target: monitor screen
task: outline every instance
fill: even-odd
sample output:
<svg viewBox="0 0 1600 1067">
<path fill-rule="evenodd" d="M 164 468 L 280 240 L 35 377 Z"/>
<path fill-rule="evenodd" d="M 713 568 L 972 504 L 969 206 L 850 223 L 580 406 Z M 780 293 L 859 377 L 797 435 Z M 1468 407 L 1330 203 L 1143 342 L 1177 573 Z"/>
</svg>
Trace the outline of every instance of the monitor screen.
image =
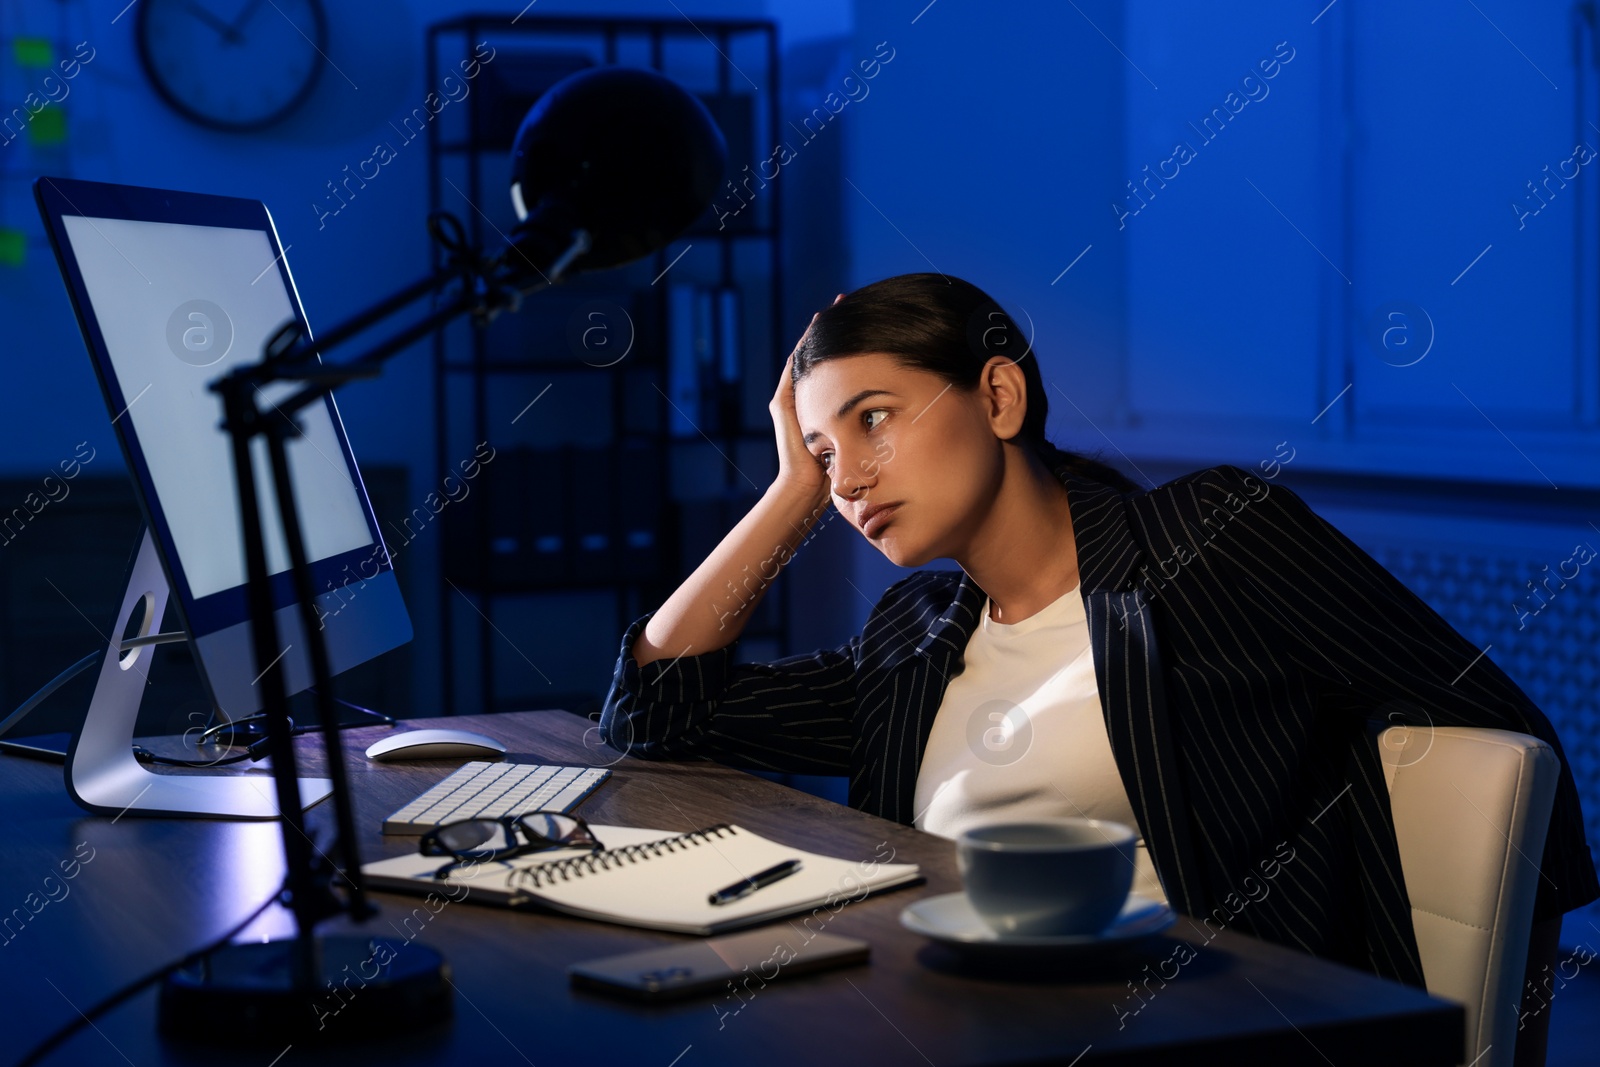
<svg viewBox="0 0 1600 1067">
<path fill-rule="evenodd" d="M 107 351 L 128 406 L 119 418 L 131 421 L 192 596 L 198 600 L 245 583 L 230 438 L 222 428 L 219 396 L 207 386 L 235 365 L 258 362 L 264 342 L 294 315 L 268 235 L 256 230 L 68 215 L 62 220 L 94 312 L 102 324 Z M 360 491 L 354 484 L 328 409 L 312 404 L 300 419 L 305 436 L 288 444 L 287 453 L 302 514 L 308 557 L 313 562 L 374 544 Z M 264 444 L 257 441 L 255 461 L 270 572 L 279 574 L 288 566 Z M 293 383 L 276 383 L 263 390 L 262 408 L 290 392 Z"/>
<path fill-rule="evenodd" d="M 249 630 L 243 546 L 230 437 L 222 427 L 222 400 L 209 386 L 233 367 L 259 361 L 266 340 L 290 320 L 307 329 L 285 255 L 265 204 L 247 199 L 45 177 L 35 183 L 36 195 L 169 585 L 214 698 L 228 715 L 245 714 L 262 706 Z M 315 616 L 336 672 L 411 640 L 411 629 L 388 556 L 334 402 L 329 396 L 296 413 L 303 436 L 289 441 L 286 449 L 317 599 Z M 265 441 L 256 439 L 253 458 L 278 630 L 290 693 L 310 684 L 305 637 L 294 596 Z M 257 404 L 267 415 L 300 384 L 284 381 L 259 391 Z"/>
</svg>

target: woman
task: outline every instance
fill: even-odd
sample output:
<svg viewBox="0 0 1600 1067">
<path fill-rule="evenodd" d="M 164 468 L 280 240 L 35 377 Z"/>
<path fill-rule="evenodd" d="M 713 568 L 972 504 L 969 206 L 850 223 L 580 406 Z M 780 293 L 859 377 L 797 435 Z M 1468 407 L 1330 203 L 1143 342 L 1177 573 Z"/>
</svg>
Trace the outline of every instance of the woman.
<svg viewBox="0 0 1600 1067">
<path fill-rule="evenodd" d="M 1388 572 L 1282 486 L 1228 465 L 1201 470 L 1145 492 L 1109 466 L 1056 448 L 1045 437 L 1047 400 L 1036 358 L 1010 318 L 976 286 L 939 274 L 910 274 L 867 285 L 818 313 L 790 357 L 772 402 L 780 471 L 767 493 L 663 606 L 629 626 L 600 726 L 608 743 L 643 758 L 705 756 L 745 768 L 848 776 L 851 806 L 950 837 L 976 822 L 1069 815 L 1112 817 L 1143 832 L 1137 890 L 1169 900 L 1178 911 L 1419 986 L 1423 981 L 1375 737 L 1389 724 L 1486 726 L 1517 730 L 1547 740 L 1563 761 L 1534 916 L 1548 953 L 1562 913 L 1600 897 L 1573 778 L 1548 720 L 1508 677 Z M 952 558 L 962 569 L 918 571 L 887 589 L 859 634 L 840 647 L 768 663 L 734 665 L 730 649 L 754 603 L 830 502 L 898 566 Z"/>
</svg>

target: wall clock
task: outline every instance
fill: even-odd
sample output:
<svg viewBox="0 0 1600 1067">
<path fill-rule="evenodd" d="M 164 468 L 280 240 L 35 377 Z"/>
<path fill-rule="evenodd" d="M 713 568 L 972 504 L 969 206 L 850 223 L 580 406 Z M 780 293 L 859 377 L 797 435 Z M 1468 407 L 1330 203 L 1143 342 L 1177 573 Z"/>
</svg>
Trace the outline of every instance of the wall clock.
<svg viewBox="0 0 1600 1067">
<path fill-rule="evenodd" d="M 211 128 L 238 131 L 259 129 L 287 117 L 309 97 L 325 59 L 327 33 L 325 13 L 319 0 L 145 0 L 138 7 L 135 34 L 141 63 L 154 88 L 166 103 L 188 119 Z"/>
</svg>

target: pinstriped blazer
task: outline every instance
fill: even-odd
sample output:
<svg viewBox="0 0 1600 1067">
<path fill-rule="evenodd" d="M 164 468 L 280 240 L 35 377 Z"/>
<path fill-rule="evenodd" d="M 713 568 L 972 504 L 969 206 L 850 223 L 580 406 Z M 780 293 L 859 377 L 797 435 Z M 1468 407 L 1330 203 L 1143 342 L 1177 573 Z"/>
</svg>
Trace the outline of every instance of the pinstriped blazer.
<svg viewBox="0 0 1600 1067">
<path fill-rule="evenodd" d="M 1383 567 L 1289 491 L 1232 465 L 1187 474 L 1153 490 L 1126 493 L 1063 469 L 1097 681 L 1113 755 L 1167 897 L 1179 911 L 1421 987 L 1423 979 L 1376 740 L 1379 729 L 1394 724 L 1496 727 L 1528 733 L 1551 744 L 1562 763 L 1536 903 L 1535 919 L 1550 918 L 1600 897 L 1572 772 L 1549 720 L 1501 670 Z M 628 627 L 599 725 L 606 742 L 641 758 L 705 757 L 748 769 L 849 776 L 849 805 L 909 825 L 922 753 L 949 679 L 957 673 L 986 595 L 963 571 L 918 571 L 887 589 L 860 633 L 839 647 L 767 663 L 735 664 L 732 647 L 637 666 L 630 651 L 650 614 Z"/>
</svg>

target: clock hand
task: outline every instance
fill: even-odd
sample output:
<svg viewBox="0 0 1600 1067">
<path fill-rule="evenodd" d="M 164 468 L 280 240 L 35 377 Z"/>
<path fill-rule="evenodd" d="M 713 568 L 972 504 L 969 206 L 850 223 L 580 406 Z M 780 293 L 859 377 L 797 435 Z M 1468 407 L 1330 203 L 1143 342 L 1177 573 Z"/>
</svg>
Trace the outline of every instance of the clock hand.
<svg viewBox="0 0 1600 1067">
<path fill-rule="evenodd" d="M 236 36 L 256 9 L 260 7 L 261 0 L 250 0 L 229 26 Z"/>
<path fill-rule="evenodd" d="M 238 36 L 233 27 L 223 22 L 211 12 L 199 6 L 191 0 L 180 0 L 181 6 L 201 21 L 213 27 L 225 41 L 236 41 Z"/>
</svg>

